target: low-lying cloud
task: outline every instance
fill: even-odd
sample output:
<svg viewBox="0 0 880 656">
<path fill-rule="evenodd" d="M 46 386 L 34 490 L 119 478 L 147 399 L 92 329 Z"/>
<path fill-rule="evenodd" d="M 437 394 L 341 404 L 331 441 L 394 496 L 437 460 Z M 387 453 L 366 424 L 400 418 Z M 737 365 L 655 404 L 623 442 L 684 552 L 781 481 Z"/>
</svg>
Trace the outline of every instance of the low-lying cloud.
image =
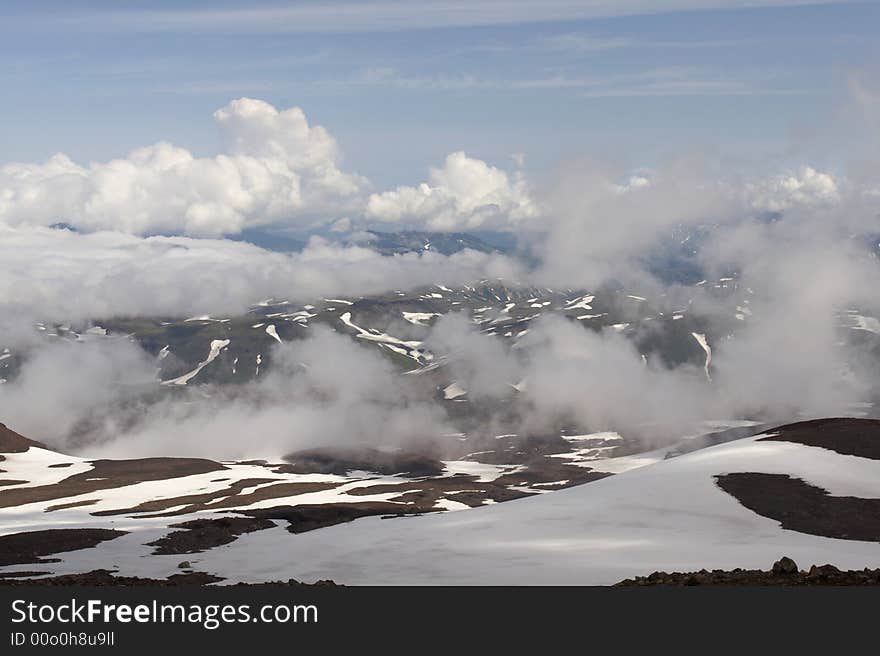
<svg viewBox="0 0 880 656">
<path fill-rule="evenodd" d="M 483 278 L 515 278 L 522 268 L 510 258 L 467 250 L 448 256 L 433 252 L 383 256 L 368 248 L 340 245 L 314 237 L 302 252 L 287 254 L 267 251 L 243 242 L 175 237 L 140 237 L 112 232 L 84 234 L 48 228 L 11 228 L 0 225 L 0 310 L 7 316 L 15 315 L 49 321 L 73 321 L 122 316 L 189 316 L 214 313 L 225 314 L 240 313 L 264 298 L 307 300 L 330 295 L 356 296 L 441 282 L 456 284 Z"/>
<path fill-rule="evenodd" d="M 297 450 L 325 446 L 391 448 L 419 444 L 449 431 L 442 408 L 431 401 L 431 395 L 400 375 L 386 358 L 325 327 L 315 325 L 308 338 L 275 347 L 272 369 L 255 381 L 238 387 L 207 386 L 170 390 L 160 388 L 152 361 L 137 346 L 123 339 L 103 339 L 86 342 L 59 342 L 46 349 L 36 351 L 15 381 L 0 386 L 0 414 L 9 425 L 58 449 L 105 456 L 184 455 L 221 459 L 278 458 Z"/>
</svg>

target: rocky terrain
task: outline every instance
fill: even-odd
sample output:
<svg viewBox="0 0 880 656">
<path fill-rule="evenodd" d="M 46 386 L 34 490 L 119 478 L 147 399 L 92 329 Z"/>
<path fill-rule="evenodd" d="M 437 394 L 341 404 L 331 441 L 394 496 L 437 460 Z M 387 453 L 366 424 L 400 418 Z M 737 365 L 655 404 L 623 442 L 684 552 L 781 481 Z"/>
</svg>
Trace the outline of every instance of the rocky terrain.
<svg viewBox="0 0 880 656">
<path fill-rule="evenodd" d="M 38 324 L 34 331 L 45 340 L 94 340 L 117 336 L 129 337 L 155 357 L 165 393 L 187 386 L 209 383 L 248 382 L 271 370 L 274 345 L 308 337 L 309 326 L 326 325 L 381 353 L 404 372 L 427 377 L 438 385 L 438 398 L 452 402 L 467 402 L 467 389 L 457 393 L 443 376 L 443 365 L 423 342 L 436 319 L 450 313 L 464 313 L 482 333 L 495 336 L 511 346 L 528 333 L 531 322 L 549 314 L 566 317 L 592 330 L 611 329 L 633 339 L 644 357 L 658 357 L 671 366 L 687 362 L 703 367 L 712 343 L 744 326 L 750 315 L 750 291 L 740 288 L 732 277 L 693 286 L 689 299 L 646 298 L 635 291 L 609 287 L 597 291 L 539 288 L 501 280 L 484 280 L 472 286 L 449 287 L 441 284 L 409 291 L 396 291 L 369 297 L 318 299 L 297 303 L 282 299 L 265 299 L 241 316 L 214 316 L 134 318 L 112 317 L 79 326 L 64 324 Z M 690 312 L 688 305 L 703 298 L 723 300 L 730 310 L 726 320 L 714 327 Z M 13 378 L 26 354 L 4 351 L 0 344 L 0 378 Z"/>
<path fill-rule="evenodd" d="M 647 576 L 624 580 L 615 585 L 619 587 L 648 586 L 833 586 L 869 586 L 880 585 L 880 568 L 843 571 L 832 565 L 813 565 L 807 570 L 801 570 L 794 561 L 786 556 L 774 563 L 770 570 L 748 570 L 742 569 L 689 572 L 655 572 Z"/>
</svg>

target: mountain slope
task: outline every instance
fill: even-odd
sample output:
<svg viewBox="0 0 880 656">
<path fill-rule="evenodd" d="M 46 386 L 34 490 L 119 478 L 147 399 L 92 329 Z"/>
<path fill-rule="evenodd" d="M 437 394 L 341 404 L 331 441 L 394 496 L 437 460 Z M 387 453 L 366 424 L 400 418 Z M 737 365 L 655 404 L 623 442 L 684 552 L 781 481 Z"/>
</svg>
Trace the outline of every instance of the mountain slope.
<svg viewBox="0 0 880 656">
<path fill-rule="evenodd" d="M 650 572 L 763 567 L 785 554 L 802 563 L 832 563 L 847 569 L 880 566 L 880 420 L 825 419 L 784 426 L 767 433 L 710 446 L 713 436 L 646 453 L 584 460 L 587 484 L 558 490 L 559 484 L 536 483 L 521 465 L 496 466 L 468 459 L 444 462 L 365 452 L 293 454 L 287 463 L 227 462 L 180 458 L 92 461 L 53 452 L 10 432 L 0 490 L 0 535 L 0 556 L 10 549 L 0 577 L 69 574 L 110 568 L 120 575 L 161 579 L 177 574 L 182 553 L 197 571 L 226 582 L 331 579 L 344 584 L 608 584 Z M 616 438 L 608 434 L 570 437 L 574 443 Z M 38 542 L 50 530 L 57 545 Z M 38 559 L 51 553 L 57 562 Z"/>
<path fill-rule="evenodd" d="M 246 572 L 249 579 L 277 577 L 286 572 L 307 580 L 325 578 L 352 584 L 605 584 L 658 570 L 683 571 L 706 568 L 764 567 L 784 553 L 803 563 L 829 563 L 855 568 L 880 566 L 880 542 L 830 538 L 781 528 L 779 522 L 749 509 L 717 485 L 717 477 L 739 472 L 785 475 L 826 490 L 831 496 L 880 499 L 880 460 L 844 455 L 823 447 L 751 437 L 708 448 L 574 488 L 461 513 L 386 521 L 373 518 L 302 535 L 284 551 L 279 549 L 280 530 L 268 531 L 243 539 L 232 548 L 208 553 L 201 564 L 206 571 Z M 880 422 L 870 422 L 871 439 L 880 439 Z"/>
</svg>

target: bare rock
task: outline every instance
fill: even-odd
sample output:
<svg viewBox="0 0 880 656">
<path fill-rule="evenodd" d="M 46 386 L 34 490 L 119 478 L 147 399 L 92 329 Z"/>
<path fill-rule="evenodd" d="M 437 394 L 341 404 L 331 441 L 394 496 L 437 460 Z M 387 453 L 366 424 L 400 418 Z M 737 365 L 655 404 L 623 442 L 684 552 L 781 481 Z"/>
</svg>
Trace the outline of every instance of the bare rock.
<svg viewBox="0 0 880 656">
<path fill-rule="evenodd" d="M 794 560 L 784 555 L 782 558 L 774 563 L 771 570 L 774 575 L 795 575 L 800 571 Z"/>
</svg>

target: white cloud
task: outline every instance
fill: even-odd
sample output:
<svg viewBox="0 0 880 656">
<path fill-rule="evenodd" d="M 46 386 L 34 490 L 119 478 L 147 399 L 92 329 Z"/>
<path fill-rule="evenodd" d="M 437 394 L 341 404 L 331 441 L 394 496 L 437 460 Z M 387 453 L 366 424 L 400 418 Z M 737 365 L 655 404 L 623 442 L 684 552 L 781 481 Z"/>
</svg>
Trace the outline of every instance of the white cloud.
<svg viewBox="0 0 880 656">
<path fill-rule="evenodd" d="M 110 232 L 84 234 L 39 227 L 11 227 L 0 226 L 0 320 L 18 315 L 62 322 L 110 316 L 159 316 L 241 312 L 260 299 L 269 297 L 305 300 L 321 296 L 370 294 L 440 282 L 455 284 L 488 277 L 516 278 L 519 273 L 515 264 L 503 256 L 464 251 L 447 257 L 433 252 L 385 256 L 364 247 L 336 245 L 314 237 L 301 253 L 287 254 L 266 251 L 250 244 L 228 240 L 179 237 L 142 237 Z"/>
<path fill-rule="evenodd" d="M 113 230 L 135 234 L 176 232 L 199 236 L 215 236 L 239 232 L 246 227 L 284 220 L 302 224 L 358 204 L 368 182 L 362 177 L 339 170 L 339 156 L 336 141 L 321 126 L 310 126 L 300 107 L 280 111 L 264 101 L 244 98 L 233 101 L 213 114 L 228 145 L 228 152 L 200 159 L 185 149 L 163 142 L 134 150 L 126 158 L 82 166 L 60 153 L 43 164 L 8 164 L 0 168 L 0 220 L 12 225 L 23 224 L 49 225 L 63 221 L 84 230 Z"/>
<path fill-rule="evenodd" d="M 447 156 L 443 168 L 431 168 L 428 181 L 416 187 L 402 186 L 394 190 L 371 195 L 368 201 L 366 214 L 370 218 L 389 223 L 414 223 L 421 224 L 432 230 L 476 229 L 503 226 L 507 227 L 537 216 L 538 210 L 528 192 L 525 182 L 518 173 L 511 176 L 481 160 L 468 157 L 464 152 L 458 151 Z"/>
<path fill-rule="evenodd" d="M 629 192 L 650 186 L 651 182 L 650 179 L 642 175 L 632 175 L 623 182 L 624 183 L 614 185 L 614 189 L 619 193 L 625 193 Z"/>
<path fill-rule="evenodd" d="M 833 204 L 839 202 L 841 198 L 840 182 L 831 174 L 820 172 L 810 167 L 805 167 L 797 174 L 780 175 L 760 182 L 747 184 L 745 190 L 751 206 L 758 209 L 769 211 L 783 211 L 796 206 L 814 206 L 820 204 Z"/>
</svg>

